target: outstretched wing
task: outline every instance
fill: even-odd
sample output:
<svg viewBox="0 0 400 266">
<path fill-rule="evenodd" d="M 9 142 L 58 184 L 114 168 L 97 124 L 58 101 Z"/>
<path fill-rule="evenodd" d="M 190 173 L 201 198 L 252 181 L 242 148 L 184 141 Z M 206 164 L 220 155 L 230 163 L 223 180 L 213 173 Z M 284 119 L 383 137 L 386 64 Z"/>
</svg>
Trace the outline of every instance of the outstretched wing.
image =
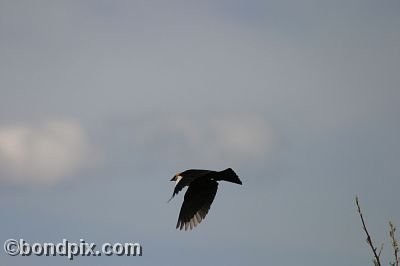
<svg viewBox="0 0 400 266">
<path fill-rule="evenodd" d="M 185 194 L 184 199 L 180 212 L 176 228 L 182 230 L 184 227 L 186 231 L 188 228 L 192 229 L 204 219 L 208 212 L 217 192 L 218 184 L 215 180 L 207 180 L 207 182 L 192 182 Z"/>
</svg>

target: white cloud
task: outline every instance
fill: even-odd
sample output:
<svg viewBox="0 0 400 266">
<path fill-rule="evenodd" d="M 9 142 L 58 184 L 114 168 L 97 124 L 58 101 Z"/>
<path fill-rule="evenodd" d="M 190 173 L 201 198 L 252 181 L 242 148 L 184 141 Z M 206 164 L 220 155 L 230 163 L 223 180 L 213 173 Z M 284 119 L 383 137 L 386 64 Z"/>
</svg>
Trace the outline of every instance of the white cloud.
<svg viewBox="0 0 400 266">
<path fill-rule="evenodd" d="M 52 120 L 33 125 L 24 125 L 0 126 L 0 156 L 1 174 L 0 181 L 8 181 L 14 183 L 53 183 L 74 173 L 90 161 L 86 158 L 91 158 L 94 156 L 88 156 L 91 149 L 89 145 L 85 130 L 77 123 L 73 121 L 61 120 Z"/>
</svg>

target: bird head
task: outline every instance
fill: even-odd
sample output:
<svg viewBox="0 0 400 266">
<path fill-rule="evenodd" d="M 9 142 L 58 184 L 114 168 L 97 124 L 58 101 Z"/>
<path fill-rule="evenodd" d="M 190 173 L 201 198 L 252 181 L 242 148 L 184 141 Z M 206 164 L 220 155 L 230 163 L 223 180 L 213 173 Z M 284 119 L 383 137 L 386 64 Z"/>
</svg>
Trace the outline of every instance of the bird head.
<svg viewBox="0 0 400 266">
<path fill-rule="evenodd" d="M 182 178 L 182 177 L 181 173 L 178 173 L 174 175 L 170 181 L 175 181 L 177 184 Z"/>
</svg>

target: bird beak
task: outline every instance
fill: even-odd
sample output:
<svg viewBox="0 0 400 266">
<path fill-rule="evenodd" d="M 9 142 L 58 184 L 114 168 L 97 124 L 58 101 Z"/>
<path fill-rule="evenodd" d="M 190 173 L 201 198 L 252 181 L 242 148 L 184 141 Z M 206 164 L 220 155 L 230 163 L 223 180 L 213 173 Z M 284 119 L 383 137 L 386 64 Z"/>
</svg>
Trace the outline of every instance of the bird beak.
<svg viewBox="0 0 400 266">
<path fill-rule="evenodd" d="M 176 175 L 170 180 L 171 181 L 175 181 L 176 179 Z"/>
</svg>

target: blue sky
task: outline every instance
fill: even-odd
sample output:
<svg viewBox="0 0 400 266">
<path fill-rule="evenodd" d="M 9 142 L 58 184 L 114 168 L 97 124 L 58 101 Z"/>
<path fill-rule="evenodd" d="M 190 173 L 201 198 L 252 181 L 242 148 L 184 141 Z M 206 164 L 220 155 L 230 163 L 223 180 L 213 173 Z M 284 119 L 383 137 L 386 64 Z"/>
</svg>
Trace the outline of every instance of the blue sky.
<svg viewBox="0 0 400 266">
<path fill-rule="evenodd" d="M 80 237 L 89 242 L 141 242 L 145 254 L 139 258 L 75 258 L 75 265 L 108 265 L 113 264 L 164 265 L 261 265 L 366 265 L 372 261 L 354 204 L 354 195 L 359 194 L 369 228 L 377 242 L 385 242 L 383 257 L 389 258 L 388 220 L 400 226 L 399 198 L 400 124 L 400 75 L 400 6 L 398 1 L 300 1 L 31 1 L 0 1 L 0 181 L 1 241 L 11 238 L 23 238 L 30 242 L 59 242 L 63 238 L 79 242 Z M 174 186 L 168 181 L 175 173 L 189 168 L 222 169 L 232 166 L 242 179 L 244 186 L 222 183 L 206 220 L 191 233 L 175 231 L 175 226 L 183 194 L 166 204 Z M 64 257 L 9 257 L 2 252 L 0 259 L 5 265 L 65 265 L 70 262 Z"/>
</svg>

